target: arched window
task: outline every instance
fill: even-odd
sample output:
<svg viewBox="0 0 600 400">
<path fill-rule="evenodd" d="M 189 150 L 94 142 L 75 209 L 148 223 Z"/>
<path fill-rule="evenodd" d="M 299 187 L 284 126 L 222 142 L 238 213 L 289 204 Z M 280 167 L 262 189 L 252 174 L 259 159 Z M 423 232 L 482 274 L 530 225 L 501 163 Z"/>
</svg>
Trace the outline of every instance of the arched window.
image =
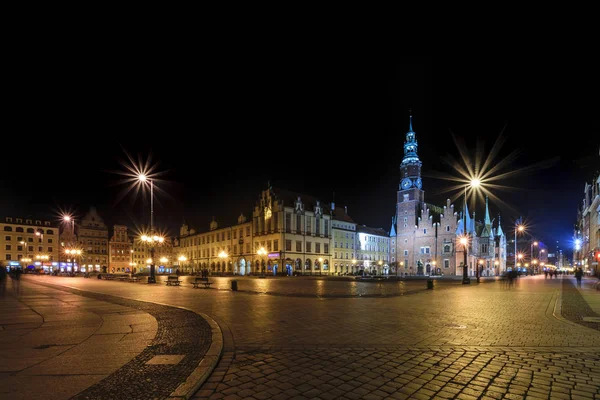
<svg viewBox="0 0 600 400">
<path fill-rule="evenodd" d="M 24 232 L 24 231 L 22 227 L 17 227 L 16 230 L 16 232 Z"/>
<path fill-rule="evenodd" d="M 47 230 L 47 234 L 52 235 L 53 234 L 53 230 L 49 229 Z"/>
<path fill-rule="evenodd" d="M 34 233 L 34 229 L 32 228 L 27 228 L 27 233 Z"/>
</svg>

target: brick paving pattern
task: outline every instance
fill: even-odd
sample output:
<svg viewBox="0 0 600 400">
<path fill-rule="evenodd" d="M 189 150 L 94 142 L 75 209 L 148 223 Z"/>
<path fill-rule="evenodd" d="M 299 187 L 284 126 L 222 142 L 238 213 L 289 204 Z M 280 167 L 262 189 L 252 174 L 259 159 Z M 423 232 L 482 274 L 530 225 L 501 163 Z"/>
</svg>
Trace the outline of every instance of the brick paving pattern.
<svg viewBox="0 0 600 400">
<path fill-rule="evenodd" d="M 119 297 L 50 285 L 46 285 L 83 296 L 144 311 L 156 318 L 158 325 L 157 334 L 150 346 L 109 376 L 75 396 L 71 400 L 101 400 L 112 399 L 116 400 L 155 399 L 165 399 L 177 388 L 198 365 L 210 346 L 212 338 L 210 325 L 202 317 L 193 312 L 178 308 L 126 299 Z M 156 355 L 184 355 L 183 359 L 176 364 L 145 364 Z"/>
<path fill-rule="evenodd" d="M 561 312 L 562 316 L 571 321 L 595 330 L 600 330 L 600 322 L 584 321 L 583 317 L 600 317 L 597 313 L 595 313 L 582 297 L 575 285 L 575 280 L 566 278 L 562 280 L 562 307 Z"/>
<path fill-rule="evenodd" d="M 511 288 L 498 281 L 388 297 L 306 297 L 243 293 L 247 280 L 239 279 L 240 291 L 220 290 L 199 290 L 183 285 L 176 288 L 112 282 L 83 282 L 87 290 L 146 301 L 159 301 L 209 315 L 217 321 L 223 333 L 223 353 L 217 367 L 194 395 L 193 399 L 431 399 L 455 398 L 462 399 L 600 399 L 600 331 L 569 321 L 590 314 L 575 292 L 571 282 L 560 279 L 545 280 L 543 276 L 519 278 Z M 298 290 L 317 291 L 322 283 L 297 280 Z M 266 292 L 277 292 L 277 280 L 263 282 Z M 60 283 L 70 280 L 41 278 Z"/>
</svg>

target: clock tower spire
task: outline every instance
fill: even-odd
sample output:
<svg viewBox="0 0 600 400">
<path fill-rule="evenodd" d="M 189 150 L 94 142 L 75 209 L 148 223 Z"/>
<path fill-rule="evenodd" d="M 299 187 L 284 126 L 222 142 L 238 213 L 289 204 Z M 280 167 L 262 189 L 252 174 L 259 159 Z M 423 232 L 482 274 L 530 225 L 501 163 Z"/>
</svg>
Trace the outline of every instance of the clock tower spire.
<svg viewBox="0 0 600 400">
<path fill-rule="evenodd" d="M 397 200 L 395 220 L 395 253 L 398 263 L 402 262 L 406 268 L 405 272 L 414 273 L 418 271 L 416 248 L 418 243 L 423 243 L 416 240 L 419 226 L 421 213 L 425 212 L 424 193 L 422 189 L 421 172 L 422 163 L 418 156 L 418 145 L 415 132 L 413 131 L 412 116 L 410 109 L 409 127 L 403 147 L 404 151 L 404 156 L 400 166 L 401 179 L 397 195 Z M 430 223 L 428 219 L 424 224 Z M 418 234 L 422 236 L 423 230 Z"/>
<path fill-rule="evenodd" d="M 416 191 L 411 197 L 412 200 L 423 200 L 422 191 L 421 169 L 422 163 L 417 154 L 418 144 L 416 139 L 416 135 L 412 127 L 412 114 L 409 117 L 409 129 L 406 135 L 406 139 L 404 143 L 404 156 L 400 165 L 401 179 L 399 190 L 402 192 L 407 191 Z"/>
</svg>

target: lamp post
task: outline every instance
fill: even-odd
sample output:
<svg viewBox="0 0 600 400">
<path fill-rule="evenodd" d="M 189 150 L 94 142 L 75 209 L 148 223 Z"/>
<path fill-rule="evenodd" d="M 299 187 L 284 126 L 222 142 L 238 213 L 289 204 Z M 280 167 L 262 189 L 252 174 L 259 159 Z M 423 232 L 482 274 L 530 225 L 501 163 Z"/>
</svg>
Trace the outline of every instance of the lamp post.
<svg viewBox="0 0 600 400">
<path fill-rule="evenodd" d="M 67 223 L 71 222 L 71 231 L 72 239 L 74 242 L 75 238 L 75 232 L 74 219 L 71 215 L 65 214 L 63 217 L 63 221 Z"/>
<path fill-rule="evenodd" d="M 264 274 L 264 265 L 262 265 L 263 258 L 261 258 L 267 254 L 267 251 L 262 247 L 257 250 L 257 254 L 259 257 L 259 271 L 261 276 L 265 275 Z"/>
<path fill-rule="evenodd" d="M 72 263 L 72 268 L 70 274 L 71 275 L 73 276 L 75 272 L 75 265 L 77 256 L 80 256 L 82 252 L 81 251 L 80 249 L 66 249 L 65 252 L 67 255 L 71 255 Z"/>
<path fill-rule="evenodd" d="M 24 241 L 20 241 L 20 244 L 23 246 L 24 256 L 22 259 L 22 261 L 25 259 L 27 259 L 27 243 Z"/>
<path fill-rule="evenodd" d="M 138 180 L 143 183 L 148 182 L 150 186 L 150 236 L 145 238 L 150 238 L 153 240 L 146 240 L 146 242 L 150 244 L 150 257 L 151 261 L 150 270 L 150 275 L 148 279 L 148 283 L 156 283 L 155 270 L 155 264 L 154 260 L 155 256 L 155 248 L 154 244 L 157 242 L 163 243 L 164 238 L 156 236 L 154 231 L 153 204 L 153 180 L 148 178 L 145 174 L 138 174 Z M 141 238 L 144 240 L 144 237 Z"/>
<path fill-rule="evenodd" d="M 519 267 L 521 266 L 521 261 L 524 257 L 525 256 L 521 253 L 520 253 L 518 254 L 517 255 L 517 261 L 518 259 L 516 266 Z M 517 271 L 518 273 L 518 270 Z"/>
<path fill-rule="evenodd" d="M 219 252 L 218 256 L 222 261 L 224 263 L 224 267 L 225 271 L 223 272 L 227 273 L 227 265 L 228 253 L 223 250 L 220 252 Z"/>
<path fill-rule="evenodd" d="M 517 262 L 518 257 L 517 252 L 517 232 L 523 232 L 525 228 L 522 224 L 522 219 L 520 216 L 515 222 L 514 244 L 514 259 L 515 257 L 514 268 L 518 267 L 517 266 Z"/>
<path fill-rule="evenodd" d="M 533 270 L 533 274 L 537 274 L 536 267 L 537 262 L 533 262 L 537 259 L 535 259 L 534 248 L 538 246 L 538 242 L 536 241 L 531 242 L 530 251 L 531 256 L 530 256 L 532 264 L 534 265 Z"/>
<path fill-rule="evenodd" d="M 178 258 L 179 264 L 182 268 L 183 270 L 183 263 L 188 260 L 187 259 L 184 255 L 180 255 Z"/>
<path fill-rule="evenodd" d="M 463 247 L 463 276 L 462 283 L 465 284 L 470 284 L 470 278 L 468 277 L 467 264 L 468 239 L 467 235 L 463 235 L 459 240 L 459 242 Z"/>
<path fill-rule="evenodd" d="M 164 241 L 164 237 L 156 235 L 149 236 L 145 235 L 142 235 L 141 240 L 142 242 L 147 243 L 150 247 L 150 258 L 146 261 L 150 260 L 150 275 L 148 278 L 148 283 L 156 283 L 155 268 L 155 245 L 161 245 Z"/>
<path fill-rule="evenodd" d="M 476 188 L 480 186 L 481 182 L 479 179 L 475 178 L 470 180 L 469 184 L 465 185 L 464 190 L 463 216 L 463 233 L 464 237 L 460 239 L 461 244 L 463 244 L 464 251 L 463 264 L 463 277 L 462 284 L 470 284 L 470 279 L 468 276 L 468 259 L 467 255 L 469 240 L 469 234 L 467 231 L 466 221 L 467 205 L 467 191 L 468 187 Z"/>
</svg>

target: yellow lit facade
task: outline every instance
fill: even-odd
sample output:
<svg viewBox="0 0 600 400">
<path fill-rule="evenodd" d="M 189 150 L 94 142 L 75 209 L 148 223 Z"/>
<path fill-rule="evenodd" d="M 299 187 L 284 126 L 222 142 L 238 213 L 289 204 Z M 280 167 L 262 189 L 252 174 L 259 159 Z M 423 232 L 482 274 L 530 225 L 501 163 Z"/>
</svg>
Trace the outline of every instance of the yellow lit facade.
<svg viewBox="0 0 600 400">
<path fill-rule="evenodd" d="M 108 245 L 108 229 L 103 220 L 99 215 L 95 207 L 92 207 L 83 219 L 78 228 L 78 234 L 79 245 L 82 251 L 81 262 L 81 272 L 107 272 L 109 262 Z"/>
<path fill-rule="evenodd" d="M 109 242 L 109 270 L 117 272 L 133 272 L 132 246 L 128 236 L 128 230 L 127 226 L 121 225 L 114 225 L 113 230 L 113 235 Z"/>
<path fill-rule="evenodd" d="M 47 272 L 51 272 L 58 269 L 60 260 L 59 226 L 47 221 L 27 218 L 11 217 L 7 217 L 0 221 L 0 230 L 2 234 L 0 238 L 0 261 L 3 267 L 38 269 L 43 269 Z"/>
</svg>

